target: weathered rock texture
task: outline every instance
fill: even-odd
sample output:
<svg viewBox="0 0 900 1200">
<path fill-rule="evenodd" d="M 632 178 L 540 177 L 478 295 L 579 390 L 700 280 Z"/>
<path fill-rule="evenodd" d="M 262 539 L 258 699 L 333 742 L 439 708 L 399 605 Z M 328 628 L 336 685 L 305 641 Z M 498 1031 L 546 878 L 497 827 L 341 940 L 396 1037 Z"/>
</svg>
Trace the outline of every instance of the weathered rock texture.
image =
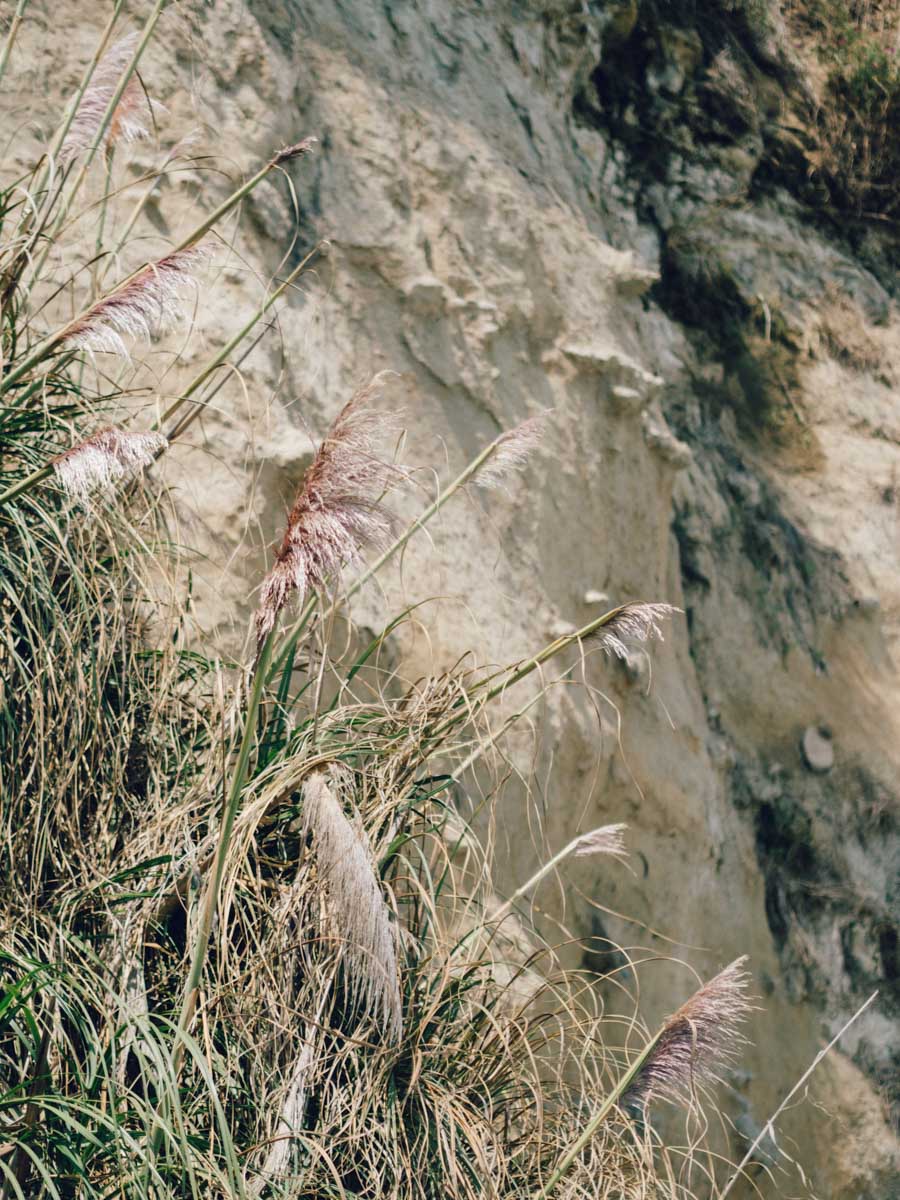
<svg viewBox="0 0 900 1200">
<path fill-rule="evenodd" d="M 542 919 L 588 946 L 569 954 L 600 973 L 614 960 L 604 939 L 689 961 L 704 976 L 746 951 L 763 997 L 744 1064 L 727 1091 L 738 1154 L 821 1047 L 876 986 L 882 994 L 812 1079 L 811 1094 L 780 1125 L 779 1143 L 801 1162 L 820 1196 L 880 1200 L 900 1189 L 900 1165 L 888 1111 L 897 1102 L 899 682 L 893 659 L 900 631 L 900 425 L 894 392 L 899 333 L 889 239 L 818 212 L 795 132 L 810 101 L 803 61 L 763 0 L 477 3 L 342 0 L 219 2 L 173 9 L 142 69 L 148 88 L 169 106 L 161 128 L 166 143 L 202 120 L 201 143 L 242 169 L 302 134 L 320 137 L 318 155 L 291 168 L 302 228 L 291 262 L 322 236 L 333 249 L 281 315 L 280 328 L 250 360 L 167 466 L 191 523 L 182 536 L 209 556 L 196 565 L 197 620 L 235 646 L 243 637 L 255 587 L 310 447 L 354 384 L 390 367 L 389 400 L 404 404 L 410 430 L 409 461 L 458 467 L 493 434 L 542 407 L 555 409 L 547 450 L 506 495 L 459 499 L 384 579 L 354 606 L 358 621 L 377 629 L 402 600 L 445 596 L 420 614 L 429 637 L 400 639 L 410 674 L 472 650 L 479 661 L 514 660 L 597 611 L 602 598 L 668 600 L 685 608 L 652 664 L 586 660 L 586 690 L 556 689 L 537 723 L 533 797 L 509 788 L 496 827 L 505 884 L 520 880 L 576 832 L 608 820 L 627 820 L 637 871 L 580 864 L 535 897 Z M 245 206 L 237 260 L 206 290 L 198 320 L 211 346 L 233 329 L 286 249 L 294 217 L 287 187 L 265 187 Z M 70 86 L 101 17 L 100 4 L 37 7 L 19 83 Z M 222 194 L 222 180 L 196 170 L 169 179 L 151 213 L 163 236 L 183 233 L 201 200 Z M 686 969 L 661 960 L 640 970 L 642 1009 L 651 1022 L 693 989 Z M 132 163 L 149 166 L 154 152 L 140 147 Z"/>
</svg>

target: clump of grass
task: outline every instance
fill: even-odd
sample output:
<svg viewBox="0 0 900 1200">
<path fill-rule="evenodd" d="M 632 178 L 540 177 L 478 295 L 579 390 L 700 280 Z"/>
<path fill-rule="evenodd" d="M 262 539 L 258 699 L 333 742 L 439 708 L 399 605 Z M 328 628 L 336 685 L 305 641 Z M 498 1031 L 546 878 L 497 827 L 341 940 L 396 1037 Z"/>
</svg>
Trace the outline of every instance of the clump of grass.
<svg viewBox="0 0 900 1200">
<path fill-rule="evenodd" d="M 896 183 L 900 170 L 900 138 L 897 131 L 900 120 L 900 16 L 895 5 L 857 0 L 794 0 L 787 11 L 796 28 L 814 38 L 815 51 L 829 71 L 815 121 L 816 145 L 810 164 L 829 187 L 835 207 L 859 217 L 895 220 L 900 212 Z"/>
<path fill-rule="evenodd" d="M 95 206 L 79 209 L 79 191 L 97 149 L 123 143 L 138 102 L 133 73 L 163 6 L 156 4 L 136 40 L 114 43 L 117 9 L 42 162 L 0 192 L 0 396 L 0 972 L 0 1196 L 37 1198 L 294 1197 L 498 1198 L 690 1196 L 692 1167 L 627 1111 L 639 1088 L 642 1111 L 677 1073 L 690 1104 L 744 1011 L 736 968 L 719 976 L 637 1049 L 619 1038 L 590 979 L 561 969 L 553 948 L 515 919 L 518 899 L 569 855 L 595 854 L 613 870 L 624 849 L 620 825 L 578 835 L 505 902 L 493 893 L 490 862 L 463 821 L 462 769 L 490 751 L 487 710 L 551 660 L 567 675 L 573 648 L 624 653 L 629 642 L 653 640 L 675 610 L 664 604 L 623 604 L 492 675 L 466 669 L 375 693 L 361 683 L 403 615 L 348 661 L 328 640 L 335 610 L 467 485 L 497 486 L 527 467 L 548 421 L 540 414 L 491 442 L 402 529 L 384 506 L 385 493 L 407 475 L 375 442 L 384 429 L 371 387 L 352 397 L 325 438 L 300 490 L 259 604 L 257 654 L 226 663 L 186 639 L 187 595 L 165 531 L 169 502 L 148 471 L 219 384 L 218 374 L 304 267 L 285 278 L 149 429 L 133 409 L 145 347 L 177 309 L 180 288 L 198 267 L 196 246 L 248 192 L 312 149 L 311 138 L 277 152 L 164 254 L 94 296 L 77 268 L 65 275 L 66 237 L 87 228 L 105 255 L 104 228 L 121 250 L 112 196 L 98 231 Z M 375 557 L 341 592 L 342 569 Z M 310 644 L 314 626 L 325 647 L 315 667 Z M 292 594 L 301 610 L 285 628 Z"/>
</svg>

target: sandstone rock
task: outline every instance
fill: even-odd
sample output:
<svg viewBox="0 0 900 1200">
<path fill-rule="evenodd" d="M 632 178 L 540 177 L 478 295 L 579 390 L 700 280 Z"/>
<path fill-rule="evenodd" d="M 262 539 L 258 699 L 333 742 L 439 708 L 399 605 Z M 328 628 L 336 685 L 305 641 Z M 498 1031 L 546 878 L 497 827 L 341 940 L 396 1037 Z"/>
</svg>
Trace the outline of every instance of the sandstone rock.
<svg viewBox="0 0 900 1200">
<path fill-rule="evenodd" d="M 689 446 L 675 437 L 669 430 L 661 425 L 649 415 L 645 413 L 643 423 L 644 439 L 647 445 L 653 449 L 675 470 L 683 470 L 690 466 L 693 460 L 693 455 Z"/>
</svg>

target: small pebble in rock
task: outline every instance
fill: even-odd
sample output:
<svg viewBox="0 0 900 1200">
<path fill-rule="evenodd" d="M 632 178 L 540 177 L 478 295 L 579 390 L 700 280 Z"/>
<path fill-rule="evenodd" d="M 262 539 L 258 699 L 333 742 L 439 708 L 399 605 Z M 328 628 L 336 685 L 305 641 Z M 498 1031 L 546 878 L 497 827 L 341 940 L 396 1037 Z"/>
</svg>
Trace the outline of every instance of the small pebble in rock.
<svg viewBox="0 0 900 1200">
<path fill-rule="evenodd" d="M 810 770 L 817 773 L 825 773 L 831 770 L 834 764 L 834 750 L 831 731 L 823 726 L 810 726 L 804 732 L 801 743 L 802 752 L 805 763 Z"/>
</svg>

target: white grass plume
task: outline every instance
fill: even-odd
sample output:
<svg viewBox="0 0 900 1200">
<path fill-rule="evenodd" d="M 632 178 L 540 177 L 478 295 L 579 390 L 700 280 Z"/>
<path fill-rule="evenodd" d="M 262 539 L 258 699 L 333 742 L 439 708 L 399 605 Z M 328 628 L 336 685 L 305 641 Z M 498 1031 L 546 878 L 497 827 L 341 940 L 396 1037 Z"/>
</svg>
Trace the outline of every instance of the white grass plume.
<svg viewBox="0 0 900 1200">
<path fill-rule="evenodd" d="M 159 451 L 166 447 L 167 439 L 159 432 L 127 432 L 112 426 L 99 431 L 53 459 L 52 466 L 57 479 L 67 494 L 77 499 L 86 499 L 96 490 L 108 487 L 115 482 L 152 464 Z"/>
<path fill-rule="evenodd" d="M 63 340 L 66 344 L 95 351 L 115 353 L 128 357 L 123 336 L 149 338 L 172 327 L 184 318 L 183 294 L 196 287 L 195 271 L 208 257 L 208 250 L 202 245 L 195 245 L 175 252 L 145 266 L 123 284 L 97 302 L 65 332 Z"/>
<path fill-rule="evenodd" d="M 624 837 L 627 825 L 618 823 L 601 827 L 578 836 L 572 840 L 546 862 L 502 904 L 492 914 L 491 920 L 498 925 L 521 899 L 570 856 L 582 857 L 608 855 L 620 859 L 628 858 Z"/>
<path fill-rule="evenodd" d="M 308 468 L 288 518 L 286 531 L 274 565 L 263 582 L 256 621 L 260 641 L 273 629 L 278 616 L 293 591 L 302 603 L 308 592 L 322 587 L 361 555 L 365 548 L 384 544 L 394 529 L 393 515 L 381 503 L 381 495 L 406 477 L 401 469 L 377 456 L 375 446 L 378 435 L 393 427 L 393 418 L 378 413 L 370 406 L 377 389 L 377 379 L 355 394 L 341 411 Z"/>
<path fill-rule="evenodd" d="M 600 643 L 604 650 L 626 660 L 629 653 L 627 641 L 645 642 L 655 639 L 663 642 L 664 638 L 660 622 L 683 610 L 665 603 L 628 603 L 614 611 L 609 621 L 598 629 L 594 636 Z"/>
<path fill-rule="evenodd" d="M 504 487 L 510 475 L 521 471 L 542 439 L 545 431 L 549 409 L 527 419 L 514 428 L 501 435 L 493 444 L 495 448 L 473 477 L 472 482 L 478 486 L 486 488 Z"/>
<path fill-rule="evenodd" d="M 303 833 L 309 835 L 320 878 L 327 892 L 327 906 L 330 922 L 340 936 L 342 957 L 351 1001 L 361 1013 L 369 1015 L 384 1028 L 387 1040 L 394 1042 L 399 1039 L 402 1023 L 402 1004 L 400 994 L 395 932 L 376 872 L 366 834 L 358 818 L 352 822 L 347 818 L 327 776 L 321 772 L 308 777 L 303 786 Z"/>
<path fill-rule="evenodd" d="M 586 857 L 601 854 L 611 855 L 615 857 L 627 857 L 628 853 L 626 848 L 624 836 L 627 826 L 624 822 L 603 826 L 582 835 L 575 841 L 571 853 L 576 857 Z"/>
<path fill-rule="evenodd" d="M 703 986 L 666 1021 L 648 1057 L 623 1098 L 624 1105 L 643 1107 L 660 1095 L 676 1102 L 690 1100 L 696 1086 L 714 1082 L 717 1078 L 717 1070 L 731 1061 L 745 1041 L 739 1027 L 752 1010 L 747 994 L 750 978 L 744 967 L 747 960 L 745 956 L 736 960 Z"/>
<path fill-rule="evenodd" d="M 99 62 L 83 95 L 59 153 L 60 163 L 65 166 L 87 151 L 94 142 L 104 116 L 121 78 L 135 51 L 138 39 L 137 34 L 130 34 L 111 47 Z M 137 74 L 133 73 L 129 79 L 110 121 L 103 140 L 103 145 L 108 146 L 119 140 L 130 142 L 148 137 L 156 106 L 146 95 Z"/>
</svg>

